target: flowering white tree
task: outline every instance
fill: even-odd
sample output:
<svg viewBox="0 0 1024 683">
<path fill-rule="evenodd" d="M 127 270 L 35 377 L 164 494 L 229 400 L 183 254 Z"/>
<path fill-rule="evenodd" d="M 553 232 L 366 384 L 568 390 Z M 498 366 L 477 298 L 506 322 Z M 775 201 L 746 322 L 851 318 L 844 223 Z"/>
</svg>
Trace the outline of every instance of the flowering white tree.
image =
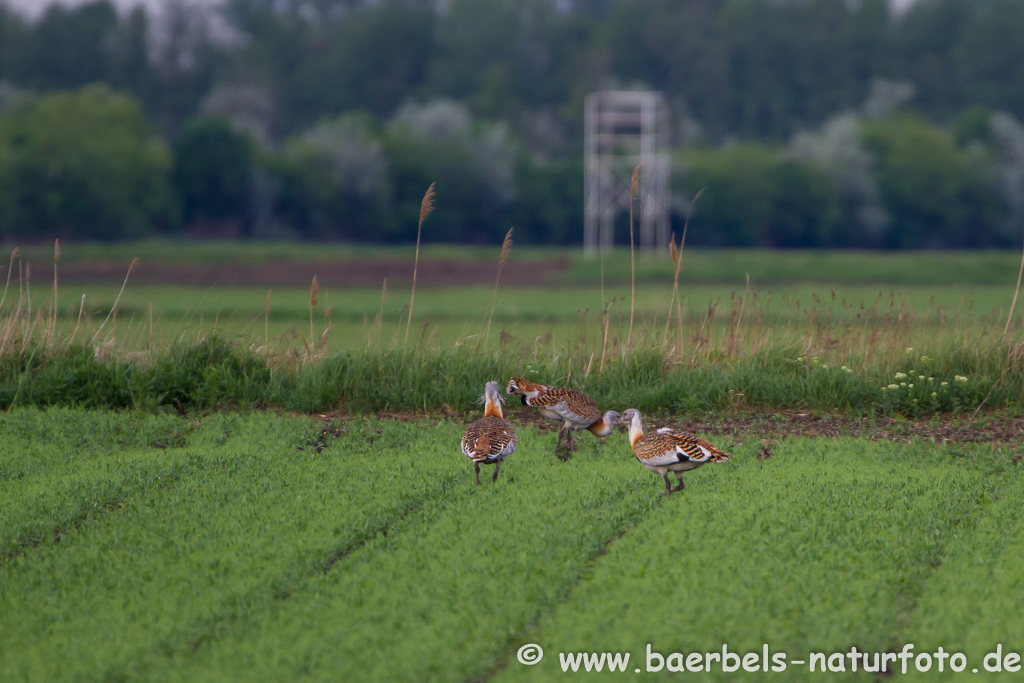
<svg viewBox="0 0 1024 683">
<path fill-rule="evenodd" d="M 990 130 L 996 154 L 996 160 L 1003 192 L 1009 209 L 1007 220 L 1007 229 L 1010 234 L 1017 235 L 1024 231 L 1024 126 L 1011 114 L 1004 112 L 997 112 L 990 117 Z"/>
<path fill-rule="evenodd" d="M 849 211 L 853 211 L 858 225 L 873 239 L 880 235 L 890 220 L 882 205 L 877 184 L 873 175 L 875 159 L 864 147 L 861 135 L 861 119 L 856 113 L 846 112 L 830 119 L 816 132 L 801 131 L 790 142 L 788 151 L 794 158 L 817 165 L 830 175 Z"/>
<path fill-rule="evenodd" d="M 388 166 L 381 142 L 373 136 L 368 126 L 358 117 L 348 116 L 321 123 L 302 134 L 290 145 L 290 152 L 310 156 L 319 160 L 327 170 L 334 189 L 365 199 L 385 189 Z"/>
<path fill-rule="evenodd" d="M 389 127 L 392 131 L 401 132 L 426 145 L 438 144 L 449 145 L 464 152 L 482 188 L 490 199 L 501 205 L 511 202 L 516 196 L 515 177 L 515 165 L 519 150 L 510 137 L 507 126 L 503 123 L 474 123 L 471 115 L 464 105 L 451 100 L 442 99 L 423 104 L 409 104 L 402 107 L 391 120 Z"/>
</svg>

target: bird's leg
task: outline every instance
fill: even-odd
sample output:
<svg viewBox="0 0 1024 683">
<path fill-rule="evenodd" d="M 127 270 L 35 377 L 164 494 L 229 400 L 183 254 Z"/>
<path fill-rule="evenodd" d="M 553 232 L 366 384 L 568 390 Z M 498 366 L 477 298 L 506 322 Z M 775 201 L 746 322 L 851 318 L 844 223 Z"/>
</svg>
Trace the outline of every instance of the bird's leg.
<svg viewBox="0 0 1024 683">
<path fill-rule="evenodd" d="M 576 450 L 573 441 L 573 429 L 567 426 L 566 429 L 567 439 L 568 443 L 567 447 L 570 452 L 574 452 Z"/>
<path fill-rule="evenodd" d="M 480 483 L 479 472 L 480 474 L 480 466 L 478 462 L 473 463 L 475 467 L 476 481 L 477 485 L 481 484 Z"/>
<path fill-rule="evenodd" d="M 670 483 L 670 482 L 667 470 L 663 475 L 666 487 L 665 495 L 670 496 L 673 490 Z"/>
<path fill-rule="evenodd" d="M 684 484 L 682 475 L 680 472 L 676 472 L 676 476 L 678 480 L 678 485 L 671 490 L 673 491 L 679 491 L 684 489 Z"/>
<path fill-rule="evenodd" d="M 567 427 L 563 426 L 563 428 L 559 430 L 559 443 L 556 447 L 556 455 L 561 461 L 566 461 L 572 457 L 569 438 L 572 436 Z M 563 438 L 565 442 L 565 453 L 559 454 L 558 448 L 563 442 Z"/>
<path fill-rule="evenodd" d="M 501 461 L 500 460 L 496 462 L 496 466 L 492 479 L 492 483 L 496 482 L 500 469 L 501 465 Z"/>
</svg>

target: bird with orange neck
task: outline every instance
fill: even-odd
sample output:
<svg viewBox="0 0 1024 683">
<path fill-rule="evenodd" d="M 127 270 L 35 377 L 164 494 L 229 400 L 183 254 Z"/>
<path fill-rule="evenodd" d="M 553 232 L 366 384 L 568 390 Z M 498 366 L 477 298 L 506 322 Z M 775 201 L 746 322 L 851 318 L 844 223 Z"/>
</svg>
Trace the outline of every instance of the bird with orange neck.
<svg viewBox="0 0 1024 683">
<path fill-rule="evenodd" d="M 569 388 L 546 386 L 513 376 L 507 385 L 506 392 L 511 395 L 516 394 L 521 396 L 523 404 L 536 408 L 543 416 L 563 423 L 555 448 L 556 456 L 565 438 L 568 452 L 575 450 L 572 440 L 572 432 L 585 429 L 602 439 L 609 434 L 619 422 L 620 414 L 614 411 L 601 412 L 596 402 L 583 392 Z"/>
<path fill-rule="evenodd" d="M 708 462 L 724 462 L 729 460 L 729 456 L 711 443 L 692 434 L 676 431 L 669 428 L 662 428 L 651 434 L 644 434 L 641 415 L 637 409 L 627 409 L 621 418 L 621 422 L 629 426 L 629 439 L 632 451 L 639 462 L 650 471 L 662 475 L 666 486 L 665 495 L 684 489 L 682 473 L 700 467 Z M 670 471 L 675 473 L 678 483 L 676 487 L 672 487 L 668 475 Z"/>
<path fill-rule="evenodd" d="M 515 450 L 517 441 L 516 434 L 511 424 L 504 419 L 501 407 L 502 400 L 497 382 L 492 381 L 485 384 L 485 393 L 481 398 L 484 404 L 484 417 L 468 425 L 461 440 L 461 451 L 474 462 L 476 484 L 480 485 L 480 464 L 496 465 L 491 483 L 496 482 L 501 465 Z"/>
</svg>

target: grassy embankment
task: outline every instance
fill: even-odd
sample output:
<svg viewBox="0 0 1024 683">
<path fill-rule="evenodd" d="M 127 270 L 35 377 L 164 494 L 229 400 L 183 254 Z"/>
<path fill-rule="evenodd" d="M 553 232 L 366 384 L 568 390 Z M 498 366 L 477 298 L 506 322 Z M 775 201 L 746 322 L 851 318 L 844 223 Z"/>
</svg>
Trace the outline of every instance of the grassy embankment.
<svg viewBox="0 0 1024 683">
<path fill-rule="evenodd" d="M 0 314 L 0 405 L 48 403 L 121 406 L 208 408 L 230 405 L 275 406 L 298 410 L 425 410 L 467 405 L 486 380 L 522 373 L 549 382 L 568 382 L 592 392 L 604 403 L 661 411 L 784 408 L 919 414 L 989 408 L 1019 409 L 1024 392 L 1020 341 L 1022 304 L 1004 336 L 1018 256 L 1007 253 L 884 254 L 734 251 L 685 252 L 678 302 L 671 302 L 671 262 L 639 259 L 636 331 L 628 344 L 628 254 L 620 252 L 606 259 L 603 289 L 597 264 L 574 252 L 514 248 L 507 268 L 551 261 L 565 262 L 563 269 L 546 271 L 547 286 L 501 285 L 489 339 L 485 334 L 493 286 L 481 283 L 439 288 L 439 282 L 421 279 L 409 345 L 404 344 L 409 285 L 393 284 L 384 298 L 380 288 L 336 287 L 322 280 L 316 305 L 310 306 L 310 290 L 284 287 L 187 286 L 139 283 L 146 261 L 135 270 L 111 316 L 122 284 L 59 283 L 57 317 L 53 316 L 52 277 L 40 280 L 40 249 L 22 255 L 35 266 L 30 280 L 15 260 L 12 285 Z M 407 258 L 406 249 L 217 244 L 183 247 L 156 242 L 102 248 L 95 245 L 66 246 L 58 270 L 136 252 L 158 264 L 213 263 L 228 280 L 232 263 L 288 263 L 312 273 L 332 259 Z M 426 247 L 424 262 L 497 261 L 497 249 Z M 206 341 L 214 332 L 234 347 Z"/>
</svg>

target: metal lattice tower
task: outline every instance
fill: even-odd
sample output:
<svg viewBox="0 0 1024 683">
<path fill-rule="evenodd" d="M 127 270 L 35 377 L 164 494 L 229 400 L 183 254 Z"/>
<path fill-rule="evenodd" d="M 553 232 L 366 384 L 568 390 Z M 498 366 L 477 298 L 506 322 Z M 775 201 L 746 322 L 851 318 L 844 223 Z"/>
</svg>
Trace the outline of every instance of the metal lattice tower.
<svg viewBox="0 0 1024 683">
<path fill-rule="evenodd" d="M 637 164 L 642 164 L 641 175 L 634 212 L 635 225 L 639 225 L 639 241 L 642 249 L 667 248 L 669 223 L 669 121 L 668 108 L 662 93 L 642 91 L 601 91 L 589 94 L 585 103 L 585 254 L 592 257 L 598 248 L 610 250 L 614 242 L 614 226 L 617 215 L 629 212 L 631 175 Z"/>
</svg>

